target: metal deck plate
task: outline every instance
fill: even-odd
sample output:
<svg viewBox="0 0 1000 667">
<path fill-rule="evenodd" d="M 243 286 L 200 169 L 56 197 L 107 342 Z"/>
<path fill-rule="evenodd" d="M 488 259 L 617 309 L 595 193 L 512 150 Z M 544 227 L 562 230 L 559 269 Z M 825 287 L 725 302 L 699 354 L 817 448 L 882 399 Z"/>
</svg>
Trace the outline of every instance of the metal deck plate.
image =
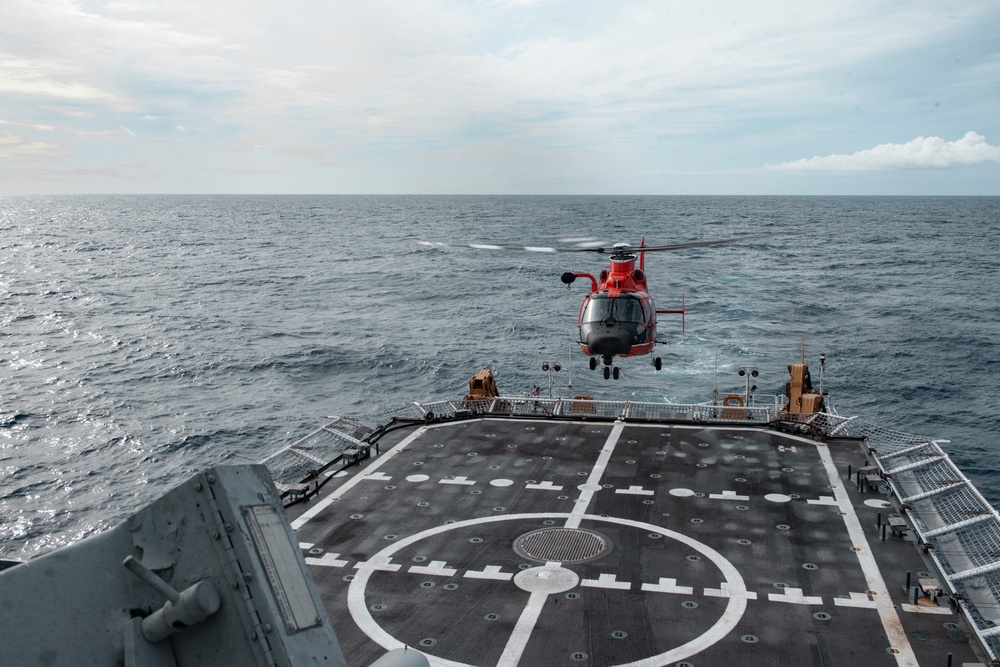
<svg viewBox="0 0 1000 667">
<path fill-rule="evenodd" d="M 914 582 L 929 569 L 912 541 L 890 534 L 883 541 L 876 518 L 886 523 L 894 508 L 879 491 L 857 491 L 846 470 L 865 464 L 856 444 L 835 448 L 809 440 L 763 430 L 717 427 L 481 419 L 416 428 L 391 447 L 383 441 L 382 455 L 329 482 L 316 500 L 295 506 L 292 521 L 345 653 L 365 665 L 387 649 L 407 645 L 421 649 L 435 665 L 630 665 L 648 667 L 675 665 L 940 665 L 978 662 L 956 615 L 926 599 L 912 606 L 904 589 L 908 570 Z"/>
</svg>

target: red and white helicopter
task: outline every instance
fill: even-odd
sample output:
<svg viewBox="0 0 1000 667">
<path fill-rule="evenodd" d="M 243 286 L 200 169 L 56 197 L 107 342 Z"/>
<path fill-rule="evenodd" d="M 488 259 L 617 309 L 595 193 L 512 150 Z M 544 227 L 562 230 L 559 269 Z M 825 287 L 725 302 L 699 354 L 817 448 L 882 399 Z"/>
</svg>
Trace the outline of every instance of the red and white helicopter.
<svg viewBox="0 0 1000 667">
<path fill-rule="evenodd" d="M 605 378 L 620 378 L 620 370 L 614 363 L 614 357 L 630 357 L 653 353 L 656 342 L 657 314 L 681 314 L 683 327 L 684 306 L 679 309 L 657 310 L 648 289 L 644 263 L 645 253 L 716 245 L 738 242 L 752 237 L 743 237 L 689 242 L 647 247 L 643 239 L 638 247 L 625 243 L 617 243 L 610 246 L 560 247 L 515 246 L 483 244 L 463 244 L 416 241 L 420 245 L 439 247 L 463 247 L 488 250 L 509 250 L 552 253 L 563 252 L 589 252 L 610 255 L 610 266 L 600 272 L 596 279 L 592 274 L 568 271 L 562 274 L 562 282 L 569 286 L 578 278 L 590 279 L 591 288 L 581 305 L 578 318 L 579 343 L 584 354 L 590 357 L 590 369 L 595 370 L 601 360 Z M 653 357 L 652 362 L 657 371 L 662 368 L 661 357 Z"/>
</svg>

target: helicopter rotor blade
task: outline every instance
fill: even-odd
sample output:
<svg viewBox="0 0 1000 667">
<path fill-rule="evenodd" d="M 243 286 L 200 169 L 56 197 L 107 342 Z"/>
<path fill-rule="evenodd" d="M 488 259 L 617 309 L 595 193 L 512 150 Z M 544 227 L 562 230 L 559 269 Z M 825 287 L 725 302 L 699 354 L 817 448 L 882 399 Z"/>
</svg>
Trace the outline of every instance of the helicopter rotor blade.
<svg viewBox="0 0 1000 667">
<path fill-rule="evenodd" d="M 748 235 L 750 236 L 732 237 L 734 238 L 700 241 L 686 242 L 657 246 L 643 246 L 630 248 L 628 252 L 650 252 L 670 250 L 717 245 L 732 243 L 758 238 L 760 235 Z"/>
<path fill-rule="evenodd" d="M 456 247 L 486 250 L 497 250 L 520 251 L 547 253 L 568 253 L 591 252 L 599 254 L 624 255 L 640 253 L 672 250 L 725 244 L 738 242 L 759 237 L 757 236 L 742 236 L 725 239 L 686 242 L 656 246 L 615 246 L 601 245 L 597 246 L 585 245 L 574 247 L 552 247 L 503 245 L 476 243 L 461 243 L 435 242 L 416 240 L 415 244 L 433 247 Z"/>
<path fill-rule="evenodd" d="M 584 247 L 575 248 L 569 247 L 516 246 L 474 243 L 457 243 L 435 242 L 417 240 L 413 242 L 419 245 L 434 247 L 453 247 L 468 248 L 484 250 L 498 250 L 521 251 L 545 253 L 570 252 L 593 252 L 602 250 L 598 248 Z"/>
</svg>

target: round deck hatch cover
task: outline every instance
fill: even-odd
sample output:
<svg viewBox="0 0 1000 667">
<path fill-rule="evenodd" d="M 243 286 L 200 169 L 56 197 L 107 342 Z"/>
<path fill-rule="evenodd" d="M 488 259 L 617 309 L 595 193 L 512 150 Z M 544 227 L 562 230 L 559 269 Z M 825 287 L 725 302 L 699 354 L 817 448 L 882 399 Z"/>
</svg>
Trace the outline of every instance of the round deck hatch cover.
<svg viewBox="0 0 1000 667">
<path fill-rule="evenodd" d="M 514 542 L 514 551 L 520 555 L 533 560 L 546 562 L 577 563 L 584 562 L 601 557 L 610 551 L 611 543 L 608 538 L 594 531 L 589 530 L 565 528 L 547 528 L 529 532 L 517 538 Z"/>
</svg>

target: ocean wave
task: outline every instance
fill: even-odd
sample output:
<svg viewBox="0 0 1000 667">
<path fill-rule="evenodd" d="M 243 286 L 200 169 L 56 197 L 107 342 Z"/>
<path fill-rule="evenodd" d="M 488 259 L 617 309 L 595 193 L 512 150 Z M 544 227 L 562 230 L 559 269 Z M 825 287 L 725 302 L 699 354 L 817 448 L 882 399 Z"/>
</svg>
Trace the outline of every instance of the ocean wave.
<svg viewBox="0 0 1000 667">
<path fill-rule="evenodd" d="M 992 403 L 1000 315 L 978 304 L 983 285 L 997 282 L 997 238 L 982 233 L 996 214 L 990 199 L 719 197 L 98 197 L 6 199 L 8 220 L 0 246 L 4 299 L 13 305 L 0 318 L 3 388 L 0 422 L 3 469 L 13 471 L 0 501 L 0 532 L 0 554 L 38 553 L 118 519 L 198 468 L 224 461 L 253 462 L 306 434 L 330 414 L 370 414 L 409 402 L 462 397 L 475 370 L 492 366 L 504 391 L 517 394 L 548 383 L 541 360 L 562 362 L 554 393 L 706 401 L 716 381 L 721 391 L 740 390 L 739 365 L 758 365 L 761 388 L 780 393 L 805 334 L 808 360 L 827 353 L 826 385 L 839 409 L 951 441 L 950 450 L 1000 500 L 1000 477 L 989 470 L 989 448 L 1000 432 Z M 548 245 L 560 237 L 655 243 L 751 234 L 762 229 L 769 235 L 746 243 L 650 256 L 645 264 L 652 292 L 661 309 L 687 304 L 684 334 L 677 319 L 661 316 L 658 330 L 664 369 L 656 373 L 646 358 L 622 360 L 622 380 L 608 381 L 590 369 L 576 342 L 576 317 L 586 289 L 558 281 L 562 270 L 599 272 L 608 259 L 590 254 L 560 256 L 417 247 L 412 239 Z"/>
</svg>

